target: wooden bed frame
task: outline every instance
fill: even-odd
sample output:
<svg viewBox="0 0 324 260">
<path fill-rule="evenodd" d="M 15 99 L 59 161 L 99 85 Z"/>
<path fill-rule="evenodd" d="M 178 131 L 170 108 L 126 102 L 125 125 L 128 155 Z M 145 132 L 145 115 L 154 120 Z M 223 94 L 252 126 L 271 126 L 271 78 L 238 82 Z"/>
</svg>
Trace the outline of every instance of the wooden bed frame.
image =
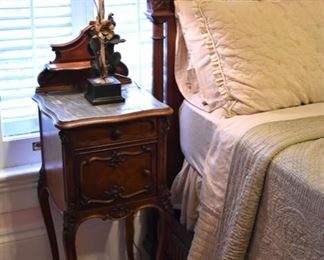
<svg viewBox="0 0 324 260">
<path fill-rule="evenodd" d="M 178 111 L 183 99 L 183 97 L 179 91 L 175 79 L 174 71 L 175 55 L 176 26 L 175 21 L 174 4 L 173 0 L 147 0 L 147 10 L 146 15 L 153 25 L 153 78 L 152 90 L 155 97 L 172 107 L 175 111 L 171 119 L 170 126 L 170 130 L 168 135 L 167 168 L 168 184 L 171 185 L 173 180 L 180 170 L 183 162 L 183 156 L 180 147 Z M 171 236 L 169 240 L 169 246 L 167 252 L 168 260 L 186 260 L 188 254 L 193 236 L 193 232 L 188 231 L 179 223 L 178 218 L 179 212 L 175 212 L 175 216 L 172 222 Z"/>
<path fill-rule="evenodd" d="M 170 120 L 170 130 L 168 134 L 167 167 L 167 179 L 169 187 L 181 168 L 183 161 L 183 156 L 180 149 L 179 137 L 178 110 L 183 100 L 183 98 L 177 87 L 174 75 L 175 48 L 176 30 L 173 0 L 147 0 L 147 7 L 146 16 L 152 23 L 153 62 L 152 67 L 153 78 L 152 87 L 152 91 L 155 97 L 167 104 L 174 109 L 174 113 Z M 44 70 L 39 74 L 38 79 L 39 86 L 35 92 L 44 92 L 72 90 L 75 88 L 85 90 L 86 79 L 91 75 L 90 61 L 95 58 L 88 53 L 87 48 L 93 26 L 87 26 L 75 40 L 65 44 L 51 45 L 52 49 L 56 55 L 56 59 L 45 66 Z M 179 260 L 186 259 L 193 235 L 193 233 L 185 230 L 184 226 L 180 225 L 177 219 L 178 212 L 175 212 L 175 216 L 172 221 L 171 236 L 167 255 L 169 260 Z"/>
<path fill-rule="evenodd" d="M 179 139 L 178 110 L 183 100 L 183 98 L 178 89 L 175 79 L 174 72 L 175 50 L 176 29 L 174 11 L 174 5 L 173 0 L 147 0 L 147 10 L 146 15 L 153 25 L 153 33 L 152 37 L 153 41 L 153 79 L 152 90 L 155 97 L 172 107 L 175 112 L 171 121 L 171 126 L 168 138 L 168 183 L 171 184 L 174 178 L 181 168 L 183 156 L 180 150 Z"/>
</svg>

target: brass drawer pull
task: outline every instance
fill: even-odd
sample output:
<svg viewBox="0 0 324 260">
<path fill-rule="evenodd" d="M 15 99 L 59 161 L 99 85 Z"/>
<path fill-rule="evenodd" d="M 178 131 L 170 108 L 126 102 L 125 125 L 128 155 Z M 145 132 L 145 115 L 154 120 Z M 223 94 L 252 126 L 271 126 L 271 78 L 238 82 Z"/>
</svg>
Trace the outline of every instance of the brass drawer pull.
<svg viewBox="0 0 324 260">
<path fill-rule="evenodd" d="M 122 131 L 120 129 L 117 129 L 113 130 L 111 134 L 111 138 L 114 140 L 116 140 L 120 138 L 122 134 Z"/>
<path fill-rule="evenodd" d="M 151 176 L 151 171 L 147 169 L 144 169 L 142 173 L 142 176 L 145 178 L 147 178 Z"/>
</svg>

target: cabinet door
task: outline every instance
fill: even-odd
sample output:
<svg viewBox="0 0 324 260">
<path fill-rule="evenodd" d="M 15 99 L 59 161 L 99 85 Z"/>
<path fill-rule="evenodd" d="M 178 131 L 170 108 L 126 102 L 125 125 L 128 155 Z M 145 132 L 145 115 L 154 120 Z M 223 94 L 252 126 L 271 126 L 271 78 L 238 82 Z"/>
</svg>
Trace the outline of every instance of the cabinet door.
<svg viewBox="0 0 324 260">
<path fill-rule="evenodd" d="M 77 172 L 76 170 L 80 201 L 83 205 L 94 204 L 108 204 L 120 201 L 126 201 L 135 197 L 141 198 L 155 193 L 156 189 L 156 174 L 157 170 L 156 153 L 156 144 L 147 144 L 108 150 L 97 152 L 90 152 L 78 155 L 76 162 Z"/>
</svg>

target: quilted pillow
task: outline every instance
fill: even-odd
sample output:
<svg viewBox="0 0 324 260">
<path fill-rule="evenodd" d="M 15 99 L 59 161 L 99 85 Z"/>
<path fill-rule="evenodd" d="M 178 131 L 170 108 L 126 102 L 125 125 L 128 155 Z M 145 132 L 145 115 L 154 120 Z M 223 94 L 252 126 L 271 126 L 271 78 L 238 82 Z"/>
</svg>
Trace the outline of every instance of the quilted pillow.
<svg viewBox="0 0 324 260">
<path fill-rule="evenodd" d="M 194 11 L 197 18 L 196 22 L 204 40 L 204 45 L 208 53 L 213 73 L 213 87 L 222 97 L 225 104 L 221 104 L 226 111 L 227 117 L 239 114 L 248 114 L 324 101 L 324 0 L 319 0 L 243 1 L 195 0 Z M 218 98 L 213 104 L 217 107 Z"/>
</svg>

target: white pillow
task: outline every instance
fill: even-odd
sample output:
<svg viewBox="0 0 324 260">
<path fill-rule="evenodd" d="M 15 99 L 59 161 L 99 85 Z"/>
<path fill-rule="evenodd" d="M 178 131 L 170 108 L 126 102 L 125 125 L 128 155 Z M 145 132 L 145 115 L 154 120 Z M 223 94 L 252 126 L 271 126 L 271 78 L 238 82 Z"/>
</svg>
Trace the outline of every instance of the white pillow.
<svg viewBox="0 0 324 260">
<path fill-rule="evenodd" d="M 193 1 L 187 0 L 176 0 L 175 5 L 177 20 L 177 45 L 176 50 L 175 73 L 178 86 L 181 92 L 187 100 L 201 109 L 209 112 L 224 104 L 224 100 L 220 95 L 219 91 L 214 82 L 214 80 L 211 62 L 208 52 L 204 45 L 203 36 L 200 31 L 194 12 Z"/>
<path fill-rule="evenodd" d="M 311 103 L 324 101 L 324 0 L 293 0 L 235 1 L 195 0 L 194 11 L 197 17 L 196 23 L 200 30 L 201 35 L 210 60 L 209 66 L 212 68 L 213 82 L 209 87 L 217 90 L 225 104 L 219 103 L 219 95 L 214 102 L 209 100 L 210 104 L 221 104 L 226 111 L 227 116 L 232 116 L 238 114 L 248 114 Z"/>
</svg>

